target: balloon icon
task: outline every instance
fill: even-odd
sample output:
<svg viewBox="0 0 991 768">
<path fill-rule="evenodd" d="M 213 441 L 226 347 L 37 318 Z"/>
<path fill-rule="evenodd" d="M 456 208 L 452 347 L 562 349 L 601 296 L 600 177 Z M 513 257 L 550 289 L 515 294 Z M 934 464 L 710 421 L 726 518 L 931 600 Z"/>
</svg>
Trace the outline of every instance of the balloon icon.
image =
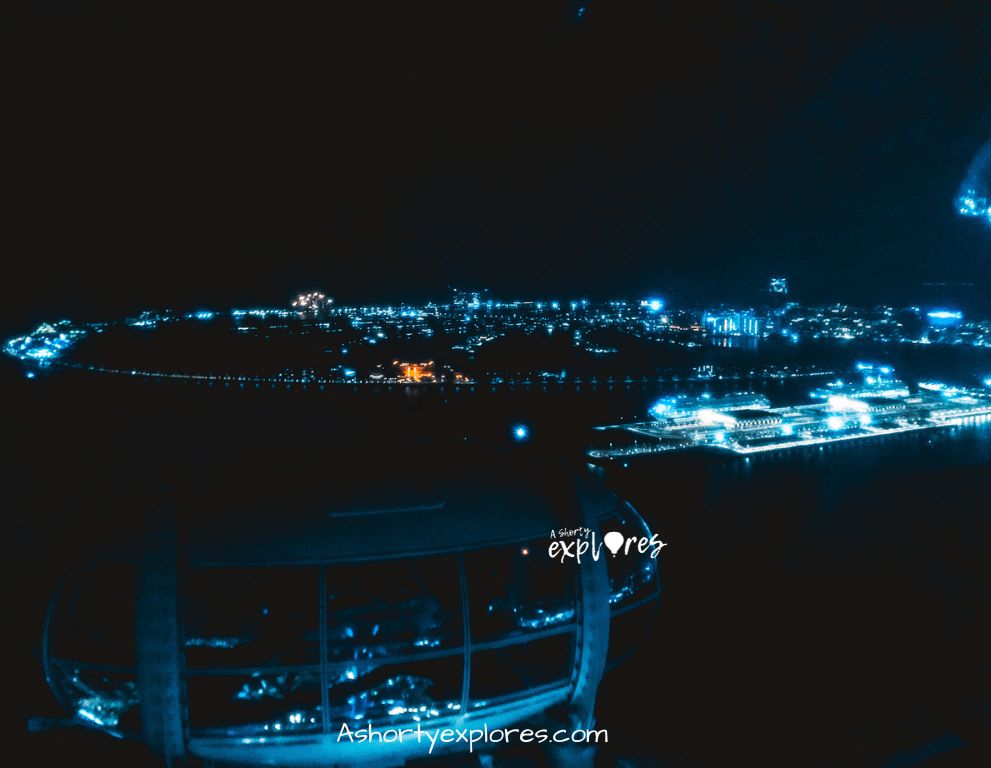
<svg viewBox="0 0 991 768">
<path fill-rule="evenodd" d="M 625 541 L 623 534 L 617 531 L 610 531 L 604 535 L 603 541 L 614 557 L 623 545 Z"/>
</svg>

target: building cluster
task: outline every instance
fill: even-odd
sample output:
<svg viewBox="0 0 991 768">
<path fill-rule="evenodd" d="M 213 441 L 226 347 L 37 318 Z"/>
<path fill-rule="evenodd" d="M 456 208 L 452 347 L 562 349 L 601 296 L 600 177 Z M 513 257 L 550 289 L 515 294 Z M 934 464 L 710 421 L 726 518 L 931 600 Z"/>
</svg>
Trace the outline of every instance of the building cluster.
<svg viewBox="0 0 991 768">
<path fill-rule="evenodd" d="M 454 369 L 470 367 L 481 349 L 506 337 L 537 335 L 563 341 L 588 357 L 614 356 L 625 343 L 663 343 L 690 347 L 826 340 L 857 340 L 886 344 L 937 344 L 991 347 L 991 319 L 968 319 L 957 309 L 881 306 L 864 308 L 843 304 L 808 306 L 790 300 L 787 278 L 771 278 L 763 304 L 747 306 L 668 307 L 661 298 L 604 300 L 496 300 L 483 291 L 454 290 L 446 303 L 340 306 L 318 290 L 299 295 L 285 308 L 238 308 L 227 311 L 202 309 L 190 312 L 146 311 L 119 321 L 78 325 L 65 321 L 41 326 L 33 333 L 6 341 L 4 351 L 30 365 L 68 364 L 96 371 L 175 377 L 180 372 L 144 371 L 86 358 L 84 338 L 129 328 L 148 333 L 171 324 L 194 328 L 201 324 L 231 329 L 233 337 L 269 342 L 273 356 L 280 339 L 309 337 L 321 355 L 330 355 L 325 366 L 313 356 L 297 370 L 290 366 L 278 374 L 246 372 L 198 372 L 189 378 L 336 383 L 378 382 L 407 383 L 467 382 L 481 377 L 565 379 L 567 373 L 533 368 L 533 362 L 522 362 L 512 371 L 477 369 L 466 375 Z M 408 343 L 419 352 L 405 351 Z"/>
<path fill-rule="evenodd" d="M 989 421 L 991 417 L 991 394 L 984 390 L 951 386 L 937 382 L 921 382 L 914 394 L 884 366 L 861 366 L 864 381 L 847 383 L 839 380 L 812 392 L 812 403 L 773 408 L 766 397 L 752 393 L 736 393 L 717 398 L 706 394 L 700 397 L 674 396 L 661 399 L 651 407 L 648 421 L 598 428 L 603 432 L 632 434 L 633 438 L 591 449 L 589 456 L 598 459 L 621 459 L 639 455 L 710 447 L 743 455 L 804 447 Z"/>
</svg>

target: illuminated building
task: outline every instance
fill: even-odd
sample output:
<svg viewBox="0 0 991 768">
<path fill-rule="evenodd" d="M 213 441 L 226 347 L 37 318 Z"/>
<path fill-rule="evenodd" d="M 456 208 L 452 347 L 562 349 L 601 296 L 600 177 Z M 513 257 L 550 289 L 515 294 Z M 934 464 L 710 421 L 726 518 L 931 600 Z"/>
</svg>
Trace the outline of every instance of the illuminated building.
<svg viewBox="0 0 991 768">
<path fill-rule="evenodd" d="M 87 334 L 85 330 L 71 327 L 67 320 L 55 324 L 43 323 L 32 333 L 26 336 L 13 338 L 6 342 L 4 349 L 7 353 L 24 361 L 43 365 L 55 362 L 71 346 Z"/>
<path fill-rule="evenodd" d="M 838 396 L 855 397 L 874 397 L 907 398 L 910 394 L 908 386 L 896 376 L 892 366 L 872 363 L 858 362 L 855 366 L 861 381 L 855 382 L 837 379 L 813 390 L 810 394 L 812 398 L 828 400 Z"/>
<path fill-rule="evenodd" d="M 299 294 L 293 301 L 291 306 L 302 315 L 307 316 L 318 316 L 329 309 L 333 303 L 333 299 L 329 298 L 321 292 L 316 291 Z"/>
<path fill-rule="evenodd" d="M 775 294 L 784 295 L 788 295 L 788 283 L 787 278 L 782 277 L 770 278 L 769 289 L 770 293 Z"/>
<path fill-rule="evenodd" d="M 698 412 L 703 411 L 720 413 L 740 409 L 770 407 L 770 402 L 766 396 L 750 392 L 726 395 L 718 398 L 705 395 L 699 397 L 675 396 L 662 398 L 653 404 L 649 410 L 650 415 L 657 419 L 674 422 L 689 418 L 694 418 Z"/>
<path fill-rule="evenodd" d="M 731 311 L 711 311 L 704 313 L 702 325 L 712 336 L 738 336 L 759 337 L 763 329 L 763 319 L 747 311 Z"/>
<path fill-rule="evenodd" d="M 456 288 L 452 288 L 452 305 L 457 308 L 462 309 L 479 309 L 488 298 L 488 291 L 467 290 Z"/>
<path fill-rule="evenodd" d="M 586 529 L 599 540 L 612 531 L 637 539 L 653 536 L 637 512 L 583 475 L 521 464 L 467 472 L 444 469 L 435 477 L 387 475 L 379 487 L 337 494 L 290 517 L 280 513 L 292 501 L 243 491 L 254 500 L 251 510 L 235 504 L 210 523 L 191 521 L 176 531 L 153 534 L 138 559 L 108 557 L 68 576 L 53 600 L 44 629 L 43 664 L 48 684 L 77 725 L 145 741 L 168 760 L 190 757 L 247 765 L 397 765 L 427 755 L 425 743 L 354 744 L 337 739 L 342 722 L 356 729 L 372 721 L 376 728 L 500 728 L 555 717 L 590 728 L 597 688 L 605 669 L 630 654 L 659 600 L 657 560 L 635 548 L 626 554 L 579 560 L 549 556 L 549 531 Z M 438 744 L 434 753 L 467 750 L 467 744 Z"/>
<path fill-rule="evenodd" d="M 423 383 L 436 381 L 433 361 L 417 362 L 408 362 L 394 361 L 394 365 L 398 370 L 398 380 L 402 383 Z"/>
<path fill-rule="evenodd" d="M 963 315 L 961 311 L 940 309 L 927 312 L 927 317 L 929 322 L 933 327 L 940 328 L 953 327 L 959 325 L 963 319 Z"/>
<path fill-rule="evenodd" d="M 839 382 L 824 392 L 825 402 L 774 408 L 716 408 L 697 403 L 694 408 L 682 410 L 674 417 L 658 418 L 657 405 L 652 408 L 653 421 L 602 427 L 602 431 L 623 430 L 648 440 L 631 447 L 592 449 L 587 454 L 593 458 L 618 458 L 703 447 L 713 447 L 743 455 L 755 453 L 813 446 L 965 424 L 991 420 L 991 396 L 985 390 L 972 390 L 935 383 L 920 383 L 920 392 L 912 396 L 901 382 L 891 379 L 872 386 L 849 386 Z"/>
</svg>

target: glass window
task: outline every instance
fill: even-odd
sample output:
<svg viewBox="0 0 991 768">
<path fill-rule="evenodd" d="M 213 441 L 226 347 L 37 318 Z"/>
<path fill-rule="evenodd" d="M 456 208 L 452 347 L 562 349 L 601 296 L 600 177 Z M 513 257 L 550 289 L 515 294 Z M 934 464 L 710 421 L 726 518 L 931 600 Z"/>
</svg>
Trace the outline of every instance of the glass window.
<svg viewBox="0 0 991 768">
<path fill-rule="evenodd" d="M 628 542 L 614 556 L 602 549 L 607 561 L 607 569 L 610 585 L 610 605 L 614 609 L 631 604 L 655 594 L 658 588 L 657 579 L 657 559 L 651 558 L 652 546 L 645 546 L 645 552 L 640 551 L 637 544 L 645 537 L 648 541 L 652 534 L 638 514 L 624 504 L 619 510 L 617 514 L 601 524 L 602 536 L 611 531 L 619 531 Z"/>
<path fill-rule="evenodd" d="M 576 616 L 576 567 L 548 557 L 546 541 L 469 552 L 464 555 L 468 592 L 472 643 L 478 643 L 574 623 Z"/>
<path fill-rule="evenodd" d="M 319 672 L 307 670 L 285 671 L 259 670 L 249 675 L 189 675 L 188 680 L 188 695 L 190 726 L 193 731 L 212 731 L 230 735 L 288 735 L 322 731 L 322 718 L 320 707 Z"/>
<path fill-rule="evenodd" d="M 459 570 L 454 556 L 329 567 L 327 574 L 328 660 L 333 661 L 365 661 L 387 657 L 463 646 Z"/>
<path fill-rule="evenodd" d="M 51 670 L 53 685 L 76 716 L 90 724 L 124 732 L 140 732 L 139 698 L 137 694 L 136 675 L 133 671 L 128 672 L 108 671 L 55 661 Z"/>
<path fill-rule="evenodd" d="M 566 683 L 570 679 L 575 659 L 574 632 L 542 638 L 492 649 L 473 651 L 471 661 L 470 695 L 473 707 L 485 706 L 488 699 L 498 697 L 524 693 L 532 688 L 556 682 Z"/>
<path fill-rule="evenodd" d="M 365 720 L 382 721 L 425 721 L 433 718 L 457 714 L 460 708 L 464 662 L 462 654 L 432 659 L 411 659 L 398 664 L 388 665 L 345 666 L 333 665 L 329 680 L 329 714 L 331 731 L 336 732 L 342 723 Z"/>
<path fill-rule="evenodd" d="M 185 611 L 185 641 L 188 667 L 193 668 L 296 665 L 319 663 L 319 573 L 317 568 L 201 568 L 188 573 L 181 592 Z"/>
<path fill-rule="evenodd" d="M 50 629 L 50 654 L 55 657 L 119 666 L 134 666 L 136 662 L 136 635 L 137 569 L 135 565 L 109 561 L 102 561 L 91 565 L 68 578 L 58 597 Z"/>
</svg>

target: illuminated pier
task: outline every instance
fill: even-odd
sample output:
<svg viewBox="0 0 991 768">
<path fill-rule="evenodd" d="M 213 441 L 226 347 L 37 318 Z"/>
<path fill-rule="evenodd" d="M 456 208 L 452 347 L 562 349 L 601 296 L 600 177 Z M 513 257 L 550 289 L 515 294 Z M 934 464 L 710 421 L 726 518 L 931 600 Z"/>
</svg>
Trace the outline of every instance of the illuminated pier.
<svg viewBox="0 0 991 768">
<path fill-rule="evenodd" d="M 617 458 L 709 447 L 744 455 L 855 440 L 991 420 L 991 395 L 983 391 L 953 387 L 934 382 L 922 382 L 918 394 L 850 396 L 838 390 L 822 402 L 776 408 L 762 407 L 749 395 L 732 395 L 727 398 L 690 401 L 675 406 L 665 399 L 651 409 L 653 420 L 629 424 L 598 427 L 602 431 L 621 430 L 636 436 L 634 444 L 591 449 L 587 454 L 593 458 Z"/>
</svg>

